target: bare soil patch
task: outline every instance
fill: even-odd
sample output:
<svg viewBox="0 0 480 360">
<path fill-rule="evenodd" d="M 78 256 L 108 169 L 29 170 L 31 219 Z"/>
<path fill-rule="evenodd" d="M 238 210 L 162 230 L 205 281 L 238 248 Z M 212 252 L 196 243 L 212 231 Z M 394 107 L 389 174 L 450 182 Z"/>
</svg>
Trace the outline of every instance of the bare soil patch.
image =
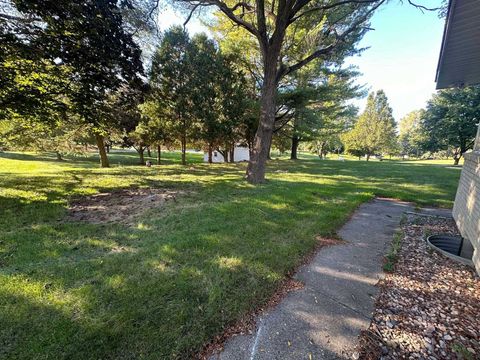
<svg viewBox="0 0 480 360">
<path fill-rule="evenodd" d="M 154 188 L 139 188 L 137 189 L 125 189 L 108 192 L 99 193 L 94 195 L 81 197 L 72 200 L 69 205 L 67 218 L 71 221 L 80 221 L 94 224 L 111 223 L 119 223 L 127 225 L 132 225 L 135 219 L 140 216 L 148 210 L 161 207 L 168 201 L 175 201 L 180 192 L 178 191 Z"/>
<path fill-rule="evenodd" d="M 394 271 L 388 274 L 379 284 L 381 292 L 377 300 L 373 320 L 368 330 L 363 332 L 360 337 L 360 359 L 480 359 L 480 333 L 478 315 L 480 311 L 480 279 L 470 267 L 456 262 L 429 248 L 425 240 L 426 236 L 437 233 L 458 234 L 453 220 L 437 217 L 409 215 L 403 227 L 404 237 Z"/>
</svg>

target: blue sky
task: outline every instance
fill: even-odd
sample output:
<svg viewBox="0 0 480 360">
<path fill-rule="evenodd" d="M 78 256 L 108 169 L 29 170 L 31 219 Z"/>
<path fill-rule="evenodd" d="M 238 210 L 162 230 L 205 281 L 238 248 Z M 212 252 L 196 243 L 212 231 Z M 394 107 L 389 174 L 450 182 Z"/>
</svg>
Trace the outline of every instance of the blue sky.
<svg viewBox="0 0 480 360">
<path fill-rule="evenodd" d="M 423 12 L 407 4 L 402 5 L 396 2 L 392 2 L 379 9 L 372 19 L 371 27 L 376 29 L 367 33 L 360 43 L 360 47 L 370 47 L 361 56 L 350 59 L 348 63 L 357 65 L 363 74 L 359 82 L 366 85 L 371 90 L 383 89 L 388 97 L 397 121 L 410 111 L 424 107 L 426 102 L 435 91 L 435 75 L 443 32 L 444 20 L 439 18 L 436 12 Z M 424 1 L 423 3 L 433 7 L 438 6 L 440 1 Z M 359 107 L 363 109 L 365 98 L 361 101 L 356 102 Z"/>
<path fill-rule="evenodd" d="M 360 43 L 360 47 L 369 47 L 361 56 L 348 59 L 347 64 L 357 65 L 362 75 L 358 81 L 372 91 L 381 89 L 385 91 L 392 107 L 397 121 L 410 111 L 422 108 L 435 90 L 435 73 L 442 39 L 444 20 L 439 18 L 436 12 L 423 12 L 407 4 L 401 4 L 397 1 L 392 1 L 378 10 L 373 17 L 371 26 L 374 30 L 367 33 Z M 165 29 L 174 24 L 182 24 L 185 16 L 179 15 L 169 8 L 160 17 L 160 26 Z M 193 19 L 187 26 L 190 33 L 206 30 L 197 19 Z M 418 2 L 434 8 L 439 5 L 442 0 L 419 0 Z M 362 111 L 365 104 L 366 98 L 354 102 Z"/>
</svg>

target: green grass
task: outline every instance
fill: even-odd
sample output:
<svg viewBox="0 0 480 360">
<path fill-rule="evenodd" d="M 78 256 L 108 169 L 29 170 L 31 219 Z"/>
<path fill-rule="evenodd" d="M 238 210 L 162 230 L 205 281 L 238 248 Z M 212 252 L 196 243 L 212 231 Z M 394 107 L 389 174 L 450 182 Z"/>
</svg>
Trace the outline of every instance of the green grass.
<svg viewBox="0 0 480 360">
<path fill-rule="evenodd" d="M 383 266 L 383 270 L 387 272 L 392 272 L 394 271 L 396 262 L 397 262 L 398 254 L 401 248 L 402 241 L 404 237 L 404 235 L 403 231 L 399 231 L 394 234 L 391 245 L 390 249 L 386 255 L 385 256 L 385 262 Z"/>
<path fill-rule="evenodd" d="M 242 180 L 246 164 L 203 164 L 199 155 L 189 154 L 190 166 L 181 167 L 177 153 L 165 153 L 165 165 L 149 168 L 133 165 L 138 161 L 134 153 L 111 153 L 111 169 L 98 169 L 96 156 L 73 158 L 58 163 L 49 155 L 3 153 L 0 159 L 0 359 L 117 359 L 138 358 L 155 359 L 188 358 L 224 328 L 267 300 L 281 280 L 300 263 L 303 256 L 313 249 L 316 235 L 333 236 L 358 205 L 378 195 L 412 201 L 422 205 L 451 207 L 460 173 L 459 169 L 443 164 L 386 161 L 381 162 L 318 160 L 315 156 L 303 155 L 299 161 L 277 160 L 269 162 L 268 183 L 254 187 Z M 148 209 L 133 228 L 118 224 L 96 225 L 64 222 L 68 198 L 132 186 L 166 188 L 184 190 L 188 193 L 162 209 Z M 118 245 L 129 251 L 111 252 Z"/>
</svg>

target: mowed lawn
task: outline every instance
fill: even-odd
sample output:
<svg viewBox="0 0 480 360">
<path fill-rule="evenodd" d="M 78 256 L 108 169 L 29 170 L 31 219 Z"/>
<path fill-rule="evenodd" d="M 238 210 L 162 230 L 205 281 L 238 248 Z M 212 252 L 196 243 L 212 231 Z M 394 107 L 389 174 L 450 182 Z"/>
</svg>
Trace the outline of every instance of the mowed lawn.
<svg viewBox="0 0 480 360">
<path fill-rule="evenodd" d="M 358 205 L 377 196 L 391 197 L 427 205 L 447 207 L 452 206 L 460 171 L 446 162 L 354 161 L 319 160 L 313 156 L 305 156 L 300 161 L 274 160 L 269 163 L 267 184 L 254 187 L 242 180 L 246 164 L 203 164 L 199 155 L 189 154 L 190 165 L 181 167 L 177 154 L 168 153 L 165 165 L 150 168 L 133 165 L 138 161 L 135 153 L 110 153 L 112 168 L 98 169 L 96 155 L 59 162 L 46 155 L 2 153 L 0 157 L 0 359 L 185 359 L 191 357 L 224 328 L 267 300 L 278 284 L 314 247 L 316 235 L 333 236 Z M 185 194 L 157 209 L 149 209 L 131 226 L 117 224 L 101 225 L 68 222 L 66 217 L 68 198 L 130 187 L 153 187 L 183 190 Z"/>
</svg>

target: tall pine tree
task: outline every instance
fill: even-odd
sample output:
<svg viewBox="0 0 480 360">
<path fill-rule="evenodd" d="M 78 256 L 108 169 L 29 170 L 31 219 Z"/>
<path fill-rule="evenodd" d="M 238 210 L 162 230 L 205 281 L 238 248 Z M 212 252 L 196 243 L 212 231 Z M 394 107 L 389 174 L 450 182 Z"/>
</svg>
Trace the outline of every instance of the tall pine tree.
<svg viewBox="0 0 480 360">
<path fill-rule="evenodd" d="M 366 107 L 364 111 L 356 123 L 353 129 L 348 133 L 344 139 L 347 151 L 356 155 L 361 154 L 366 155 L 368 161 L 372 155 L 386 153 L 390 153 L 395 149 L 397 142 L 397 137 L 395 129 L 395 121 L 392 114 L 392 110 L 388 103 L 388 100 L 384 91 L 380 90 L 375 93 L 373 92 L 369 94 Z"/>
</svg>

